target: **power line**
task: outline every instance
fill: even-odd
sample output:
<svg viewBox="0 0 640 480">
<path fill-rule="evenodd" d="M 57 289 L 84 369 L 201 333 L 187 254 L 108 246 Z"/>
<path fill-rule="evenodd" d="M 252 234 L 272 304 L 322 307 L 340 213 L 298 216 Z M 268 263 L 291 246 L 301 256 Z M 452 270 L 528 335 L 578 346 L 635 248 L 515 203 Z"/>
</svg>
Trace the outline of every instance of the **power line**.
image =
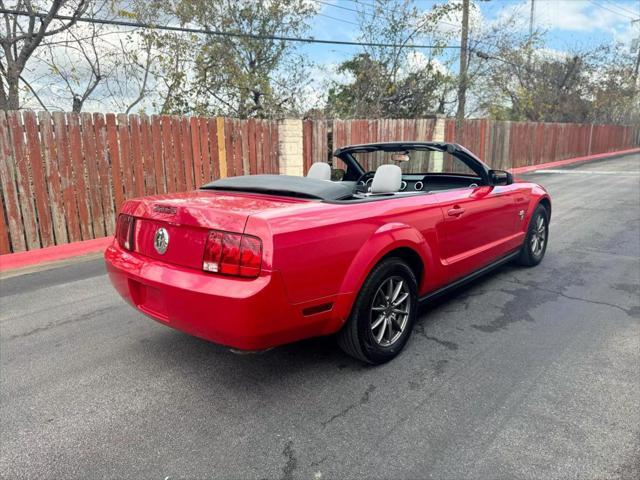
<svg viewBox="0 0 640 480">
<path fill-rule="evenodd" d="M 589 2 L 597 6 L 615 14 L 626 18 L 629 19 L 633 20 L 635 18 L 628 15 L 612 9 L 604 5 L 598 3 L 594 0 L 589 0 Z"/>
<path fill-rule="evenodd" d="M 53 15 L 52 19 L 68 21 L 75 20 L 76 22 L 120 26 L 135 28 L 142 28 L 153 29 L 186 33 L 192 33 L 225 37 L 246 38 L 262 40 L 272 40 L 294 42 L 312 44 L 323 44 L 380 47 L 426 49 L 460 49 L 459 45 L 446 45 L 402 44 L 367 42 L 344 41 L 338 40 L 318 39 L 311 37 L 296 37 L 273 35 L 265 35 L 205 29 L 200 29 L 188 27 L 166 26 L 148 23 L 119 20 L 112 20 L 96 18 L 79 17 L 75 18 L 71 16 L 63 15 Z M 33 17 L 42 19 L 48 16 L 48 14 L 35 12 L 31 13 L 17 10 L 7 9 L 0 9 L 0 14 Z"/>
<path fill-rule="evenodd" d="M 353 25 L 358 26 L 359 24 L 355 22 L 335 17 L 325 14 L 318 12 L 317 11 L 316 15 L 320 16 L 336 21 Z"/>
<path fill-rule="evenodd" d="M 637 12 L 636 10 L 635 12 L 626 8 L 626 7 L 614 3 L 610 0 L 604 0 L 606 3 L 610 4 L 617 9 L 625 12 L 629 14 L 634 15 L 634 19 L 636 17 L 640 17 L 640 7 Z"/>
</svg>

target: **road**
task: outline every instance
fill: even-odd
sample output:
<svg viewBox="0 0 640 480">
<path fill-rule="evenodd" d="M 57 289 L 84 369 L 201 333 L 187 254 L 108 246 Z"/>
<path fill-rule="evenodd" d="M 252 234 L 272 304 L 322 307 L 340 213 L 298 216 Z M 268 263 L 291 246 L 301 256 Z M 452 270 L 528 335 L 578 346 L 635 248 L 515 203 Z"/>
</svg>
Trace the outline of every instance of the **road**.
<svg viewBox="0 0 640 480">
<path fill-rule="evenodd" d="M 585 479 L 640 479 L 640 158 L 639 154 L 526 176 L 547 186 L 554 199 L 550 244 L 544 263 L 532 270 L 508 266 L 424 309 L 404 354 L 382 367 L 367 367 L 340 353 L 331 338 L 313 339 L 257 355 L 240 355 L 157 324 L 126 306 L 111 288 L 100 259 L 7 279 L 0 284 L 1 438 L 0 473 L 5 478 L 290 478 Z"/>
</svg>

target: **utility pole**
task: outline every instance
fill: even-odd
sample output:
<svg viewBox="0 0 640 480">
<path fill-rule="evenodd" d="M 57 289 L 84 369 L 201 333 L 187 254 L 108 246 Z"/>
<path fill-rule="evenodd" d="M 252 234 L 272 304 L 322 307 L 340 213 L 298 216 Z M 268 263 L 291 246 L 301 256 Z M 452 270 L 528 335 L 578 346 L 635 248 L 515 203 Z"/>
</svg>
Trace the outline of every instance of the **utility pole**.
<svg viewBox="0 0 640 480">
<path fill-rule="evenodd" d="M 458 88 L 458 103 L 456 116 L 455 133 L 456 142 L 460 143 L 462 140 L 462 129 L 465 113 L 466 94 L 467 84 L 468 50 L 468 34 L 469 12 L 469 0 L 463 0 L 463 10 L 460 53 L 460 74 Z"/>
<path fill-rule="evenodd" d="M 637 55 L 634 70 L 634 76 L 633 74 L 634 83 L 638 82 L 637 81 L 638 76 L 640 67 L 640 34 L 635 40 L 635 46 Z M 630 21 L 632 25 L 638 22 L 640 22 L 640 18 L 638 19 Z M 633 41 L 632 44 L 633 46 Z"/>
<path fill-rule="evenodd" d="M 530 0 L 531 4 L 530 14 L 529 35 L 529 41 L 531 41 L 533 34 L 534 21 L 535 7 L 535 0 Z"/>
</svg>

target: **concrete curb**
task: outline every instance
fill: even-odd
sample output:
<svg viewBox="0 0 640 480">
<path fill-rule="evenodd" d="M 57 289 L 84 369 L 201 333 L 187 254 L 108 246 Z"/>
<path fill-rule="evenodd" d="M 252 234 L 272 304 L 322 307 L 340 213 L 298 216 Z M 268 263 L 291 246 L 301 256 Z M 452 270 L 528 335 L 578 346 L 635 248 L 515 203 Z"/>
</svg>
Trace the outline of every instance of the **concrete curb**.
<svg viewBox="0 0 640 480">
<path fill-rule="evenodd" d="M 520 167 L 509 169 L 510 173 L 517 174 L 539 170 L 580 163 L 616 156 L 636 153 L 640 153 L 640 148 L 637 148 L 620 151 L 609 152 L 580 157 L 576 157 L 563 160 L 528 166 Z"/>
<path fill-rule="evenodd" d="M 23 252 L 0 255 L 0 272 L 22 269 L 36 265 L 51 263 L 86 255 L 98 253 L 104 251 L 113 240 L 113 236 L 72 243 Z M 568 165 L 633 153 L 640 153 L 640 148 L 624 150 L 568 159 L 536 165 L 521 167 L 509 170 L 513 173 L 517 174 L 549 168 Z"/>
<path fill-rule="evenodd" d="M 49 247 L 28 251 L 2 255 L 0 257 L 0 272 L 22 269 L 36 265 L 56 262 L 67 259 L 102 252 L 113 242 L 113 236 Z"/>
</svg>

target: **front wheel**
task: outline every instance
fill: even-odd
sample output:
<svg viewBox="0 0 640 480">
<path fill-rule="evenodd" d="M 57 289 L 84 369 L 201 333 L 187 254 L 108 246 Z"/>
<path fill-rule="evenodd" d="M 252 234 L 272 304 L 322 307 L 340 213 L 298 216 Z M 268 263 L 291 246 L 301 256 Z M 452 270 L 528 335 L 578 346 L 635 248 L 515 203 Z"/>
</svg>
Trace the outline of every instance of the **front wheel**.
<svg viewBox="0 0 640 480">
<path fill-rule="evenodd" d="M 373 364 L 379 364 L 389 361 L 400 353 L 410 336 L 417 313 L 417 281 L 410 267 L 400 258 L 393 257 L 381 261 L 370 273 L 359 293 L 349 318 L 337 337 L 339 346 L 348 354 L 363 361 Z"/>
<path fill-rule="evenodd" d="M 545 254 L 548 242 L 549 232 L 549 219 L 547 209 L 542 205 L 538 205 L 532 216 L 527 230 L 527 234 L 519 255 L 517 259 L 517 263 L 524 266 L 534 266 L 539 264 L 542 260 Z"/>
</svg>

